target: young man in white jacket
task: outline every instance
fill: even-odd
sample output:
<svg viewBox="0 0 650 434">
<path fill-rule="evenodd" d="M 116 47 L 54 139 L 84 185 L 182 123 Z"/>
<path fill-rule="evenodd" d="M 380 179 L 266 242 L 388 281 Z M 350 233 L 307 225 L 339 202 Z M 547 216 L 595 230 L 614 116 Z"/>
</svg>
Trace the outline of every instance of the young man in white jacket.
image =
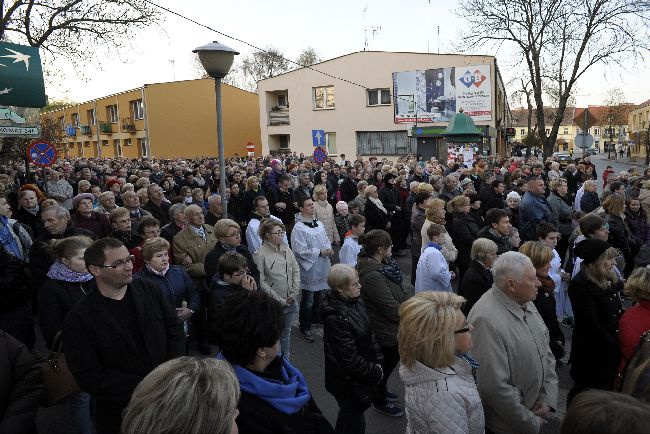
<svg viewBox="0 0 650 434">
<path fill-rule="evenodd" d="M 446 231 L 443 225 L 433 224 L 427 228 L 427 235 L 430 242 L 422 253 L 418 261 L 416 271 L 415 292 L 427 291 L 425 290 L 452 292 L 451 281 L 453 273 L 449 271 L 447 262 L 441 252 L 444 236 Z"/>
<path fill-rule="evenodd" d="M 361 247 L 358 242 L 358 237 L 365 232 L 365 225 L 366 221 L 364 217 L 358 214 L 350 215 L 350 219 L 349 221 L 351 229 L 345 235 L 345 239 L 339 253 L 340 263 L 347 264 L 354 268 L 357 262 L 357 257 L 361 249 Z"/>
</svg>

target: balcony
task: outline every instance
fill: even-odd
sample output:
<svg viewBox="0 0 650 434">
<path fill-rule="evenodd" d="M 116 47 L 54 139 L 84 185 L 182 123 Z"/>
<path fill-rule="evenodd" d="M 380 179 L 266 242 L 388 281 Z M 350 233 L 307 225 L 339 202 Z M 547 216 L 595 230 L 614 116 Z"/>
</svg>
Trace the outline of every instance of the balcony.
<svg viewBox="0 0 650 434">
<path fill-rule="evenodd" d="M 88 134 L 86 135 L 92 134 L 91 128 L 90 125 L 82 125 L 80 126 L 81 134 Z"/>
<path fill-rule="evenodd" d="M 125 117 L 127 118 L 122 118 L 122 130 L 128 132 L 135 132 L 136 130 L 134 122 L 131 117 Z"/>
<path fill-rule="evenodd" d="M 272 108 L 269 112 L 268 120 L 268 124 L 272 126 L 275 125 L 290 125 L 289 108 L 277 106 Z"/>
<path fill-rule="evenodd" d="M 102 133 L 112 134 L 112 124 L 109 122 L 100 122 L 99 124 L 101 134 Z"/>
</svg>

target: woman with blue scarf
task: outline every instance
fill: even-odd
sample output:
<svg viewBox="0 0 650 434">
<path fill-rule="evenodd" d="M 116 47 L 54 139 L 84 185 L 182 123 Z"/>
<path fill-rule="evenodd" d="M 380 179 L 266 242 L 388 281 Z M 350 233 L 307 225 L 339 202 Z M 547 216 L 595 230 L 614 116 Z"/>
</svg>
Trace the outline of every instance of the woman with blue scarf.
<svg viewBox="0 0 650 434">
<path fill-rule="evenodd" d="M 280 338 L 283 325 L 283 314 L 282 305 L 262 291 L 241 291 L 228 296 L 220 307 L 216 317 L 217 342 L 221 351 L 218 357 L 227 360 L 233 367 L 240 384 L 241 394 L 238 407 L 239 415 L 236 420 L 240 434 L 332 434 L 334 430 L 319 409 L 309 391 L 304 376 L 286 359 L 280 356 Z"/>
<path fill-rule="evenodd" d="M 55 337 L 61 329 L 64 318 L 76 303 L 90 291 L 93 286 L 93 276 L 87 271 L 84 259 L 85 250 L 94 242 L 89 238 L 84 236 L 74 236 L 63 239 L 51 241 L 50 249 L 56 259 L 47 273 L 47 279 L 41 286 L 38 297 L 39 309 L 39 324 L 49 349 L 52 348 Z M 83 434 L 92 434 L 93 430 L 90 408 L 91 396 L 83 391 L 68 398 L 68 412 L 76 433 Z"/>
<path fill-rule="evenodd" d="M 485 423 L 483 409 L 476 382 L 476 374 L 479 364 L 467 353 L 472 347 L 471 332 L 474 328 L 466 323 L 466 319 L 460 308 L 465 299 L 453 293 L 445 292 L 423 291 L 403 303 L 399 310 L 400 326 L 398 335 L 399 351 L 401 358 L 400 375 L 406 387 L 405 399 L 407 419 L 407 427 L 406 432 L 416 434 L 443 433 L 464 434 L 481 434 L 485 432 Z"/>
</svg>

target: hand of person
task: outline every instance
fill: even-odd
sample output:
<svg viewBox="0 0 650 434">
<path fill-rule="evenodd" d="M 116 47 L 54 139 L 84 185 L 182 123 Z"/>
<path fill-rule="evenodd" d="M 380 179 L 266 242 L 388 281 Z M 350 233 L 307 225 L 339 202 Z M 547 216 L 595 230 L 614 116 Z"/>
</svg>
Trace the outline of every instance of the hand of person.
<svg viewBox="0 0 650 434">
<path fill-rule="evenodd" d="M 532 412 L 537 416 L 541 418 L 542 418 L 547 415 L 550 411 L 550 406 L 547 404 L 543 403 L 539 401 L 536 401 L 532 409 Z"/>
<path fill-rule="evenodd" d="M 388 222 L 386 225 L 386 230 L 390 230 L 391 226 L 391 222 Z"/>
<path fill-rule="evenodd" d="M 451 277 L 451 281 L 452 280 L 456 279 L 456 275 L 455 272 L 451 271 L 450 273 Z"/>
<path fill-rule="evenodd" d="M 334 253 L 334 252 L 331 248 L 327 248 L 325 249 L 321 249 L 321 256 L 329 257 L 333 255 Z"/>
<path fill-rule="evenodd" d="M 295 300 L 291 297 L 289 297 L 291 296 L 287 297 L 285 301 L 287 305 L 292 306 L 290 305 L 294 304 Z"/>
<path fill-rule="evenodd" d="M 176 308 L 176 311 L 178 318 L 184 321 L 188 319 L 192 316 L 193 312 L 188 308 L 186 307 L 182 307 L 180 308 Z"/>
<path fill-rule="evenodd" d="M 244 276 L 241 282 L 241 286 L 245 289 L 251 291 L 256 291 L 257 289 L 256 283 L 252 276 Z"/>
<path fill-rule="evenodd" d="M 560 271 L 561 280 L 566 282 L 570 280 L 570 274 L 566 272 L 563 270 Z"/>
<path fill-rule="evenodd" d="M 279 202 L 275 204 L 276 208 L 283 210 L 286 209 L 286 204 L 283 202 Z"/>
</svg>

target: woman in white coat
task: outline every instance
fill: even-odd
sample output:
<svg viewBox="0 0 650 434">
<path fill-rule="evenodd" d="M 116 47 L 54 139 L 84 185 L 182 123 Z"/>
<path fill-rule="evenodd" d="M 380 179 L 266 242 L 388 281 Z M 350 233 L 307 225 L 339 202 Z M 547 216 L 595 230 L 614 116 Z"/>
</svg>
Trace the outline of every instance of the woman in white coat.
<svg viewBox="0 0 650 434">
<path fill-rule="evenodd" d="M 298 309 L 300 293 L 300 272 L 298 264 L 292 251 L 284 241 L 285 233 L 285 226 L 272 218 L 268 218 L 261 221 L 258 234 L 263 241 L 262 245 L 254 255 L 254 260 L 259 270 L 261 288 L 269 294 L 283 306 L 284 324 L 280 338 L 281 350 L 285 358 L 289 359 L 290 355 L 291 327 Z"/>
<path fill-rule="evenodd" d="M 399 307 L 400 325 L 398 336 L 398 341 L 401 364 L 399 370 L 400 376 L 406 387 L 405 399 L 407 419 L 407 434 L 454 433 L 461 434 L 471 433 L 482 434 L 485 428 L 484 414 L 474 374 L 479 365 L 466 353 L 471 349 L 472 343 L 470 333 L 474 327 L 468 325 L 460 308 L 465 299 L 453 293 L 426 291 L 416 294 Z"/>
</svg>

